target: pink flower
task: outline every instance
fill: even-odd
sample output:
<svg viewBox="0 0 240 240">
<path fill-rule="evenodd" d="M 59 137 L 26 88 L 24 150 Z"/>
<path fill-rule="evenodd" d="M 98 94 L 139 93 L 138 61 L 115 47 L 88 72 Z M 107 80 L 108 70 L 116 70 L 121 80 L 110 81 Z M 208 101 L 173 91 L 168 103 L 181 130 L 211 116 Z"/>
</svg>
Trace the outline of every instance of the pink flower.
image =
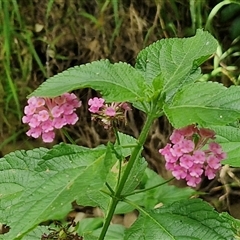
<svg viewBox="0 0 240 240">
<path fill-rule="evenodd" d="M 46 110 L 43 110 L 39 111 L 39 112 L 37 116 L 37 120 L 40 122 L 43 122 L 48 120 L 50 116 L 49 117 L 49 112 Z"/>
<path fill-rule="evenodd" d="M 90 98 L 88 102 L 89 107 L 89 111 L 93 114 L 92 119 L 95 120 L 100 120 L 103 125 L 105 129 L 109 129 L 114 121 L 121 120 L 126 118 L 127 111 L 131 110 L 131 109 L 127 103 L 115 103 L 107 104 L 103 98 L 99 98 L 95 97 L 94 98 Z"/>
<path fill-rule="evenodd" d="M 174 146 L 170 149 L 170 153 L 171 152 L 173 156 L 179 157 L 183 155 L 182 146 L 180 144 L 177 144 L 173 145 Z"/>
<path fill-rule="evenodd" d="M 89 111 L 93 113 L 97 113 L 101 107 L 103 107 L 105 100 L 103 98 L 99 98 L 95 97 L 93 99 L 91 98 L 89 99 L 88 104 L 90 106 Z"/>
<path fill-rule="evenodd" d="M 208 166 L 213 169 L 219 169 L 221 165 L 219 159 L 213 155 L 209 155 L 211 156 L 208 156 L 207 161 Z"/>
<path fill-rule="evenodd" d="M 57 118 L 54 118 L 52 121 L 53 126 L 57 129 L 60 129 L 67 124 L 65 118 L 63 116 L 61 116 Z"/>
<path fill-rule="evenodd" d="M 189 175 L 186 176 L 187 185 L 192 187 L 196 187 L 201 181 L 201 177 L 196 177 Z"/>
<path fill-rule="evenodd" d="M 173 144 L 177 144 L 177 143 L 182 141 L 184 139 L 184 135 L 181 134 L 180 131 L 176 130 L 175 129 L 170 137 L 170 139 Z"/>
<path fill-rule="evenodd" d="M 78 121 L 78 117 L 76 113 L 72 112 L 74 113 L 67 115 L 65 115 L 65 120 L 67 124 L 73 125 Z"/>
<path fill-rule="evenodd" d="M 168 162 L 175 163 L 177 161 L 178 157 L 179 156 L 176 156 L 172 155 L 171 151 L 170 153 L 165 155 L 165 160 Z"/>
<path fill-rule="evenodd" d="M 171 144 L 167 143 L 165 147 L 161 149 L 159 149 L 159 153 L 163 155 L 167 155 L 168 154 L 172 152 L 170 152 L 171 146 Z"/>
<path fill-rule="evenodd" d="M 220 153 L 222 154 L 215 154 L 215 155 L 219 160 L 220 161 L 226 158 L 227 156 L 228 155 L 224 152 Z"/>
<path fill-rule="evenodd" d="M 114 117 L 116 114 L 116 113 L 115 109 L 111 107 L 107 107 L 105 110 L 105 114 L 110 117 Z"/>
<path fill-rule="evenodd" d="M 209 147 L 210 151 L 211 151 L 216 154 L 221 154 L 223 152 L 221 147 L 218 143 L 214 142 L 210 142 L 209 145 Z"/>
<path fill-rule="evenodd" d="M 24 111 L 25 114 L 28 115 L 33 115 L 35 113 L 36 109 L 37 108 L 33 105 L 27 105 L 29 106 L 25 106 Z"/>
<path fill-rule="evenodd" d="M 199 164 L 203 164 L 205 162 L 206 158 L 205 152 L 201 150 L 197 150 L 193 152 L 193 159 L 194 163 Z"/>
<path fill-rule="evenodd" d="M 32 137 L 37 138 L 41 135 L 42 131 L 41 127 L 35 127 L 37 128 L 32 128 L 27 131 L 26 134 L 27 136 L 31 136 Z"/>
<path fill-rule="evenodd" d="M 174 130 L 172 135 L 170 137 L 171 143 L 169 143 L 163 148 L 158 151 L 165 157 L 166 163 L 166 169 L 172 172 L 173 176 L 177 179 L 185 179 L 188 186 L 196 187 L 201 181 L 202 176 L 204 175 L 208 177 L 208 179 L 213 179 L 221 166 L 220 161 L 226 158 L 226 153 L 222 151 L 221 146 L 217 143 L 213 141 L 215 134 L 212 130 L 202 128 L 198 129 L 195 125 L 191 125 L 180 129 Z M 209 145 L 209 149 L 206 148 L 205 145 Z M 210 138 L 211 142 L 209 143 Z"/>
<path fill-rule="evenodd" d="M 202 175 L 203 171 L 202 167 L 204 167 L 200 164 L 193 164 L 191 168 L 189 168 L 189 175 L 193 177 L 200 177 Z"/>
<path fill-rule="evenodd" d="M 65 116 L 66 115 L 72 114 L 75 110 L 75 108 L 69 103 L 64 103 L 60 108 L 59 106 L 59 111 L 62 112 L 64 112 Z"/>
<path fill-rule="evenodd" d="M 179 144 L 181 147 L 183 153 L 188 153 L 193 151 L 195 146 L 194 142 L 191 140 L 184 139 L 180 142 L 179 143 Z"/>
<path fill-rule="evenodd" d="M 51 113 L 54 118 L 57 118 L 60 117 L 64 112 L 65 114 L 64 110 L 65 110 L 62 104 L 60 108 L 59 105 L 57 105 L 55 106 L 51 109 Z"/>
<path fill-rule="evenodd" d="M 50 132 L 45 132 L 42 134 L 42 138 L 44 142 L 49 143 L 53 141 L 55 136 L 55 132 L 53 131 L 48 131 Z"/>
<path fill-rule="evenodd" d="M 185 179 L 187 175 L 187 170 L 185 168 L 178 165 L 179 166 L 175 166 L 175 167 L 172 171 L 173 176 L 177 179 L 179 180 L 180 179 Z"/>
<path fill-rule="evenodd" d="M 24 123 L 29 123 L 31 119 L 31 116 L 23 116 L 22 121 Z"/>
<path fill-rule="evenodd" d="M 187 154 L 183 154 L 185 155 L 181 156 L 179 162 L 180 160 L 180 166 L 181 166 L 187 169 L 191 168 L 194 164 L 193 157 L 193 156 Z"/>
<path fill-rule="evenodd" d="M 37 102 L 38 97 L 37 99 L 37 97 L 32 97 L 28 99 L 27 103 L 30 105 L 35 106 Z"/>
<path fill-rule="evenodd" d="M 57 127 L 53 124 L 53 120 L 52 119 L 48 119 L 48 120 L 43 122 L 41 125 L 42 131 L 44 132 L 48 132 L 54 130 L 54 126 L 55 128 Z"/>
<path fill-rule="evenodd" d="M 205 176 L 208 177 L 209 180 L 213 179 L 215 177 L 217 170 L 212 168 L 208 166 L 206 166 L 205 169 Z"/>
<path fill-rule="evenodd" d="M 29 123 L 28 123 L 31 128 L 35 128 L 40 125 L 41 122 L 38 120 L 38 116 L 35 114 L 32 116 L 31 117 Z"/>
<path fill-rule="evenodd" d="M 75 94 L 66 93 L 61 96 L 51 99 L 50 98 L 32 97 L 28 101 L 28 105 L 24 109 L 24 113 L 26 114 L 22 119 L 23 123 L 27 123 L 30 127 L 29 132 L 28 130 L 27 135 L 32 137 L 37 138 L 41 136 L 44 142 L 52 142 L 55 136 L 54 129 L 59 129 L 68 124 L 74 125 L 78 120 L 78 116 L 75 112 L 77 107 L 81 107 L 81 101 L 78 100 Z"/>
<path fill-rule="evenodd" d="M 177 165 L 175 162 L 166 162 L 165 166 L 167 170 L 173 171 Z"/>
</svg>

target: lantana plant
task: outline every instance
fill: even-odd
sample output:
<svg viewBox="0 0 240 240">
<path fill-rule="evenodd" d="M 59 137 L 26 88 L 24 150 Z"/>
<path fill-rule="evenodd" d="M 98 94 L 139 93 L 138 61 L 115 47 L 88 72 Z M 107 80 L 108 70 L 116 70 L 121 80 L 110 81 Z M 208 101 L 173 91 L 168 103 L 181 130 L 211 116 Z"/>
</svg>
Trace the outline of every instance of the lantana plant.
<svg viewBox="0 0 240 240">
<path fill-rule="evenodd" d="M 27 135 L 31 138 L 40 138 L 45 142 L 52 142 L 57 131 L 67 125 L 74 125 L 79 119 L 78 110 L 81 106 L 81 97 L 71 93 L 75 89 L 92 88 L 102 96 L 88 99 L 88 109 L 91 114 L 91 120 L 106 130 L 114 130 L 116 141 L 93 148 L 89 148 L 70 143 L 59 143 L 50 148 L 38 148 L 13 152 L 0 159 L 0 222 L 9 230 L 4 234 L 0 235 L 0 239 L 82 239 L 86 240 L 121 239 L 127 240 L 144 239 L 164 240 L 173 239 L 235 239 L 239 231 L 239 222 L 226 213 L 218 213 L 207 203 L 194 196 L 195 189 L 204 178 L 212 179 L 217 178 L 222 166 L 228 164 L 234 167 L 239 167 L 240 147 L 239 149 L 240 133 L 237 123 L 240 117 L 240 88 L 236 86 L 226 87 L 216 82 L 203 82 L 200 66 L 215 53 L 218 43 L 208 32 L 199 29 L 194 37 L 163 39 L 148 46 L 139 53 L 134 67 L 126 63 L 112 63 L 108 60 L 101 60 L 71 68 L 48 79 L 28 97 L 28 103 L 24 110 L 23 123 L 28 125 Z M 154 121 L 165 114 L 174 129 L 168 144 L 162 147 L 159 139 L 159 159 L 165 161 L 165 169 L 172 174 L 172 178 L 165 180 L 148 167 L 142 151 L 150 129 Z M 103 218 L 84 221 L 71 225 L 71 231 L 65 228 L 53 233 L 50 228 L 45 226 L 48 221 L 62 221 L 71 210 L 73 202 L 83 206 L 98 207 L 102 212 Z M 116 123 L 122 120 L 127 125 L 127 114 L 134 108 L 144 112 L 147 117 L 138 139 L 120 132 Z M 129 227 L 111 224 L 114 214 L 124 214 L 134 210 L 138 212 L 136 221 Z M 167 183 L 173 179 L 184 181 L 188 187 L 180 189 Z"/>
</svg>

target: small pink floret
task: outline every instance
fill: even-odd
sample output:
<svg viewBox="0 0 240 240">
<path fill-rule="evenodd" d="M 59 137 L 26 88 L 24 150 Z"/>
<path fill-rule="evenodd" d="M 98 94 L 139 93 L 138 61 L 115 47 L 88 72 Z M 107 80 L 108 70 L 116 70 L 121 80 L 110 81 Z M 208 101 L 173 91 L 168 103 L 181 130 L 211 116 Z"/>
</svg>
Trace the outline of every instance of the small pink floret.
<svg viewBox="0 0 240 240">
<path fill-rule="evenodd" d="M 223 152 L 221 147 L 218 143 L 214 142 L 210 142 L 209 145 L 209 147 L 210 151 L 211 151 L 216 154 L 221 154 Z"/>
<path fill-rule="evenodd" d="M 25 105 L 24 112 L 26 115 L 33 115 L 35 113 L 36 109 L 36 107 L 31 105 L 27 105 L 26 107 Z"/>
<path fill-rule="evenodd" d="M 39 111 L 39 112 L 37 116 L 38 121 L 42 121 L 43 122 L 48 120 L 50 116 L 49 117 L 49 112 L 46 110 L 43 110 Z"/>
<path fill-rule="evenodd" d="M 188 153 L 193 151 L 194 149 L 195 144 L 194 143 L 192 140 L 183 139 L 182 141 L 177 144 L 179 144 L 181 148 L 183 153 Z"/>
<path fill-rule="evenodd" d="M 88 105 L 93 106 L 97 106 L 95 107 L 101 108 L 104 104 L 105 100 L 103 98 L 93 97 L 95 98 L 90 98 L 88 102 Z"/>
<path fill-rule="evenodd" d="M 180 144 L 177 144 L 173 145 L 174 146 L 170 149 L 170 153 L 171 152 L 173 156 L 177 157 L 181 157 L 182 156 L 184 152 L 182 150 L 182 146 Z"/>
<path fill-rule="evenodd" d="M 181 134 L 178 130 L 174 130 L 171 136 L 170 135 L 170 139 L 173 144 L 177 144 L 177 143 L 182 141 L 184 139 L 184 135 Z"/>
<path fill-rule="evenodd" d="M 221 167 L 220 160 L 216 157 L 214 155 L 210 155 L 207 160 L 208 166 L 213 169 L 219 169 Z"/>
<path fill-rule="evenodd" d="M 193 157 L 191 155 L 185 154 L 184 155 L 180 157 L 180 166 L 181 166 L 187 169 L 191 168 L 194 164 Z"/>
<path fill-rule="evenodd" d="M 76 113 L 71 113 L 73 114 L 65 115 L 65 120 L 67 124 L 74 125 L 78 120 L 79 119 Z"/>
<path fill-rule="evenodd" d="M 172 172 L 173 176 L 177 179 L 179 180 L 180 179 L 185 179 L 187 175 L 187 170 L 184 168 L 180 166 L 175 166 L 175 167 Z"/>
<path fill-rule="evenodd" d="M 53 141 L 55 137 L 55 133 L 52 131 L 48 131 L 50 132 L 45 132 L 42 134 L 42 138 L 44 142 L 49 143 Z"/>
<path fill-rule="evenodd" d="M 63 110 L 62 105 L 60 108 L 57 104 L 57 106 L 54 106 L 51 110 L 51 114 L 53 118 L 57 118 L 61 116 L 63 113 L 64 115 L 64 108 Z"/>
<path fill-rule="evenodd" d="M 110 117 L 114 117 L 116 114 L 116 113 L 115 109 L 111 107 L 107 107 L 105 111 L 105 114 Z"/>
<path fill-rule="evenodd" d="M 204 151 L 200 150 L 197 150 L 193 152 L 193 159 L 194 163 L 199 164 L 204 164 L 205 160 L 206 160 L 206 156 Z"/>
<path fill-rule="evenodd" d="M 188 186 L 195 187 L 201 182 L 201 177 L 194 177 L 190 175 L 187 175 L 186 179 L 187 183 Z"/>
</svg>

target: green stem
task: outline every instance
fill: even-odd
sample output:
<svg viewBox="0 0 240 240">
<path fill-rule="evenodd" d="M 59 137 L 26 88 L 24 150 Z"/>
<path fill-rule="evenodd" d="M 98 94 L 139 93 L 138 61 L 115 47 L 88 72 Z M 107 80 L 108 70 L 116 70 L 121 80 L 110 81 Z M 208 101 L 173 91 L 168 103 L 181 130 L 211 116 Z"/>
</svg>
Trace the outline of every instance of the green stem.
<svg viewBox="0 0 240 240">
<path fill-rule="evenodd" d="M 125 197 L 133 195 L 147 191 L 148 191 L 155 188 L 159 187 L 173 180 L 175 178 L 173 177 L 171 178 L 170 179 L 165 181 L 165 182 L 160 183 L 151 187 L 139 190 L 137 190 L 131 193 L 124 195 L 124 197 Z"/>
<path fill-rule="evenodd" d="M 114 195 L 111 199 L 106 218 L 104 223 L 103 228 L 99 237 L 99 240 L 103 240 L 105 236 L 109 226 L 114 213 L 117 205 L 120 200 L 121 202 L 122 198 L 121 193 L 128 178 L 130 172 L 133 166 L 135 161 L 140 155 L 142 150 L 142 146 L 143 146 L 145 142 L 150 128 L 156 116 L 148 115 L 144 126 L 139 137 L 137 145 L 134 149 L 131 155 L 128 163 L 120 181 L 117 187 L 116 191 Z"/>
<path fill-rule="evenodd" d="M 116 126 L 115 122 L 113 122 L 113 125 L 114 133 L 116 137 L 117 144 L 120 145 L 121 144 L 118 132 Z"/>
<path fill-rule="evenodd" d="M 137 144 L 129 144 L 127 145 L 123 145 L 120 147 L 125 148 L 133 148 L 137 146 Z"/>
<path fill-rule="evenodd" d="M 109 190 L 111 193 L 112 194 L 114 194 L 114 191 L 108 183 L 106 181 L 106 185 Z"/>
<path fill-rule="evenodd" d="M 119 168 L 117 182 L 117 187 L 118 185 L 121 177 L 122 165 L 122 161 L 123 159 L 122 152 L 119 159 Z M 116 141 L 118 145 L 121 145 L 121 143 L 118 132 L 116 126 L 115 122 L 113 122 L 113 127 L 114 125 L 113 129 L 114 127 L 114 132 L 116 137 Z"/>
</svg>

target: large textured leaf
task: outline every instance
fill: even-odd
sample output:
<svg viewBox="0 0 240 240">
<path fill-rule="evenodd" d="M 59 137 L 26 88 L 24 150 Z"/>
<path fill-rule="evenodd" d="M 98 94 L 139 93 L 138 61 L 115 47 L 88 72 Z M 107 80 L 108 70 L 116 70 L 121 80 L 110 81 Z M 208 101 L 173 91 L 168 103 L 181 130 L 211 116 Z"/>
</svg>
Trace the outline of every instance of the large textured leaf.
<svg viewBox="0 0 240 240">
<path fill-rule="evenodd" d="M 164 105 L 164 110 L 168 118 L 172 124 L 175 128 L 179 128 L 193 123 L 197 123 L 203 126 L 214 125 L 224 125 L 230 123 L 234 121 L 240 117 L 240 87 L 234 86 L 227 88 L 222 85 L 218 83 L 210 82 L 204 83 L 195 83 L 186 86 L 174 96 L 173 102 Z"/>
<path fill-rule="evenodd" d="M 227 153 L 227 158 L 220 163 L 224 164 L 228 164 L 231 166 L 236 167 L 240 167 L 240 146 L 239 148 L 240 142 L 240 130 L 238 127 L 228 126 L 211 126 L 211 130 L 212 129 L 216 132 L 217 136 L 217 140 L 220 144 L 225 152 Z"/>
<path fill-rule="evenodd" d="M 130 102 L 142 97 L 143 92 L 144 88 L 144 80 L 141 74 L 128 64 L 124 63 L 118 63 L 112 64 L 107 60 L 102 60 L 71 68 L 61 73 L 50 78 L 45 82 L 29 96 L 54 97 L 73 90 L 76 89 L 89 87 L 96 90 L 99 90 L 107 101 L 121 102 L 128 101 Z"/>
<path fill-rule="evenodd" d="M 216 51 L 217 47 L 217 41 L 212 37 L 210 33 L 198 30 L 195 36 L 190 38 L 163 39 L 152 44 L 148 47 L 142 50 L 139 54 L 137 58 L 136 64 L 136 68 L 141 71 L 147 83 L 151 85 L 152 82 L 160 73 L 164 80 L 164 85 L 163 90 L 167 93 L 166 100 L 167 100 L 184 84 L 195 81 L 200 75 L 200 70 L 198 67 L 212 55 Z"/>
<path fill-rule="evenodd" d="M 106 159 L 105 156 L 106 147 L 102 146 L 91 150 L 83 147 L 71 145 L 61 144 L 56 146 L 51 150 L 41 149 L 37 149 L 29 151 L 19 151 L 10 154 L 1 159 L 0 184 L 1 191 L 0 200 L 0 222 L 5 223 L 11 227 L 11 231 L 3 236 L 4 239 L 18 239 L 40 223 L 49 219 L 60 219 L 64 218 L 71 208 L 71 203 L 75 200 L 80 201 L 82 197 L 91 196 L 85 203 L 89 205 L 101 205 L 102 199 L 94 199 L 93 191 L 97 194 L 104 184 L 111 167 L 111 159 Z"/>
<path fill-rule="evenodd" d="M 228 220 L 224 217 L 222 217 L 207 204 L 199 199 L 193 199 L 191 200 L 184 200 L 174 203 L 169 206 L 164 206 L 156 210 L 148 211 L 143 210 L 135 223 L 126 232 L 124 240 L 131 240 L 135 239 L 142 240 L 148 239 L 161 240 L 206 240 L 234 239 L 234 231 L 232 227 L 234 220 L 233 218 Z"/>
</svg>

